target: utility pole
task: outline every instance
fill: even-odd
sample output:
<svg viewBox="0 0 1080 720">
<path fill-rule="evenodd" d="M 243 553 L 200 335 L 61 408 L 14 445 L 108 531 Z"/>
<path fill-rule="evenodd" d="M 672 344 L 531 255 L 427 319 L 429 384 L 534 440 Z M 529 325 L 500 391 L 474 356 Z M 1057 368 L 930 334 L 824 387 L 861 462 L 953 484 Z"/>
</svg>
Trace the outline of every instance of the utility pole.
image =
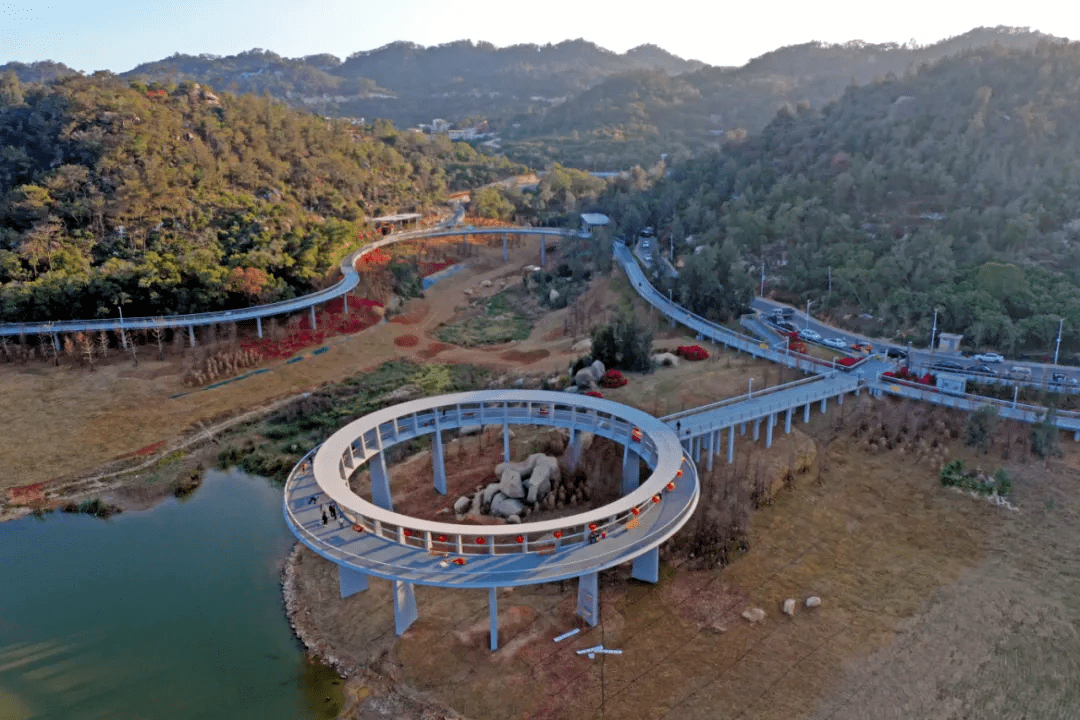
<svg viewBox="0 0 1080 720">
<path fill-rule="evenodd" d="M 762 262 L 760 285 L 759 297 L 764 297 L 765 268 L 765 263 L 764 258 Z"/>
<path fill-rule="evenodd" d="M 811 300 L 807 300 L 806 310 L 805 314 L 806 316 L 805 322 L 804 329 L 808 329 L 808 325 L 810 317 L 810 306 L 813 302 Z"/>
<path fill-rule="evenodd" d="M 1059 352 L 1061 339 L 1062 335 L 1063 325 L 1063 318 L 1059 318 L 1059 328 L 1056 340 L 1054 358 L 1054 365 L 1056 366 L 1058 363 Z"/>
<path fill-rule="evenodd" d="M 932 331 L 930 343 L 930 348 L 931 356 L 933 356 L 935 346 L 936 332 L 936 325 L 938 313 L 938 308 L 935 308 L 934 311 Z"/>
</svg>

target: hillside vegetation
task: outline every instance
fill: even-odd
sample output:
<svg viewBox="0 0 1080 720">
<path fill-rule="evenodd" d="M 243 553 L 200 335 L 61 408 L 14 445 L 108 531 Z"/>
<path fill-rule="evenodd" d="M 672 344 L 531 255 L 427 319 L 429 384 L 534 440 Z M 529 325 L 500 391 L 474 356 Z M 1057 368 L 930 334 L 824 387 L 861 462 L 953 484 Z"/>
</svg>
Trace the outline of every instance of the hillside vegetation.
<svg viewBox="0 0 1080 720">
<path fill-rule="evenodd" d="M 705 311 L 709 278 L 756 286 L 763 261 L 767 271 L 767 287 L 785 299 L 828 305 L 839 313 L 868 312 L 880 318 L 883 331 L 927 343 L 934 308 L 939 307 L 938 330 L 962 332 L 970 345 L 1051 355 L 1060 317 L 1065 319 L 1065 346 L 1080 345 L 1080 44 L 1044 44 L 1031 53 L 999 48 L 963 54 L 912 74 L 848 90 L 841 99 L 819 111 L 808 108 L 781 112 L 762 132 L 675 167 L 670 177 L 630 204 L 637 217 L 663 226 L 687 257 L 682 290 L 696 310 Z M 694 254 L 685 237 L 708 248 Z"/>
<path fill-rule="evenodd" d="M 522 169 L 507 161 L 479 155 L 466 144 L 394 130 L 387 122 L 368 127 L 319 118 L 264 97 L 219 95 L 188 81 L 177 86 L 130 84 L 106 73 L 66 77 L 48 85 L 23 86 L 11 73 L 0 80 L 0 321 L 47 320 L 115 316 L 117 302 L 131 315 L 166 315 L 240 306 L 290 297 L 316 287 L 366 230 L 366 217 L 399 210 L 423 210 L 443 201 L 447 190 L 481 184 Z"/>
</svg>

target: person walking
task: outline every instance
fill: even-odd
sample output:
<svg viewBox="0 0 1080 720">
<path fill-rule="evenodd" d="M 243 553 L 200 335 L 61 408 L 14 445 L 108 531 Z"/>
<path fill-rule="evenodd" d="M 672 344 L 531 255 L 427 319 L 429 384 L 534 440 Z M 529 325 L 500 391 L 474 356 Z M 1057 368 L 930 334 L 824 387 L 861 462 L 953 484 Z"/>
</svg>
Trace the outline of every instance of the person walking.
<svg viewBox="0 0 1080 720">
<path fill-rule="evenodd" d="M 326 526 L 328 522 L 328 517 L 325 508 L 323 508 L 321 512 L 322 526 Z"/>
<path fill-rule="evenodd" d="M 329 513 L 331 518 L 336 519 L 337 517 L 337 512 L 334 504 L 332 502 L 329 506 Z"/>
</svg>

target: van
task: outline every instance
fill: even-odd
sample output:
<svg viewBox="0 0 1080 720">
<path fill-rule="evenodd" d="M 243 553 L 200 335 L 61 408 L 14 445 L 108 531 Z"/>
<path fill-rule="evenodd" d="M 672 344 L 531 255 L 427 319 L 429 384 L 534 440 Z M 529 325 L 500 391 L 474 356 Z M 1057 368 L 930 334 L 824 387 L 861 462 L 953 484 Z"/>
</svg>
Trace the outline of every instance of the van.
<svg viewBox="0 0 1080 720">
<path fill-rule="evenodd" d="M 772 311 L 772 315 L 775 320 L 786 320 L 794 316 L 794 310 L 789 307 L 783 307 L 781 308 L 774 308 Z"/>
<path fill-rule="evenodd" d="M 1026 366 L 1015 366 L 1011 368 L 1010 373 L 1014 376 L 1021 378 L 1030 378 L 1032 374 L 1031 368 Z"/>
</svg>

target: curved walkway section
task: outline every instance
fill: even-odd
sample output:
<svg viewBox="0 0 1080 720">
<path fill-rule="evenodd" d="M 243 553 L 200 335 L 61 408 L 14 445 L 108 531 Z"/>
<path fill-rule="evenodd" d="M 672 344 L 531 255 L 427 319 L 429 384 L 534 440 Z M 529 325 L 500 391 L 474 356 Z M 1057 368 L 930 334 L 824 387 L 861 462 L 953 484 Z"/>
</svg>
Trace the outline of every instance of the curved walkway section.
<svg viewBox="0 0 1080 720">
<path fill-rule="evenodd" d="M 342 596 L 365 588 L 368 575 L 395 582 L 395 613 L 399 634 L 416 618 L 412 583 L 449 587 L 488 588 L 494 604 L 494 588 L 580 578 L 578 612 L 594 625 L 598 617 L 596 572 L 634 559 L 634 577 L 656 582 L 658 569 L 658 547 L 687 521 L 698 504 L 699 490 L 696 469 L 669 425 L 639 410 L 601 399 L 553 391 L 477 391 L 421 399 L 379 410 L 344 427 L 295 467 L 285 487 L 284 516 L 293 533 L 311 549 L 339 566 Z M 426 521 L 393 512 L 390 473 L 383 453 L 395 444 L 431 435 L 434 487 L 443 494 L 446 488 L 442 432 L 472 425 L 503 427 L 504 459 L 509 461 L 509 426 L 517 424 L 568 428 L 571 457 L 579 457 L 581 433 L 589 432 L 624 445 L 623 497 L 601 508 L 562 518 L 530 523 L 482 526 Z M 349 478 L 365 464 L 371 475 L 371 499 L 364 499 L 350 489 Z M 323 507 L 332 505 L 343 520 L 323 522 Z M 650 469 L 650 475 L 639 483 L 640 461 Z M 493 649 L 497 631 L 493 620 Z"/>
<path fill-rule="evenodd" d="M 235 310 L 179 315 L 101 319 L 21 323 L 0 323 L 0 336 L 9 336 L 74 332 L 88 332 L 187 327 L 191 328 L 219 323 L 226 323 L 263 318 L 305 310 L 345 295 L 358 285 L 359 277 L 354 267 L 359 259 L 377 249 L 400 241 L 460 235 L 503 235 L 505 252 L 505 236 L 509 234 L 551 236 L 584 236 L 580 231 L 551 228 L 475 228 L 465 226 L 451 228 L 441 227 L 397 233 L 366 245 L 343 260 L 340 267 L 343 278 L 332 286 L 297 298 Z"/>
</svg>

